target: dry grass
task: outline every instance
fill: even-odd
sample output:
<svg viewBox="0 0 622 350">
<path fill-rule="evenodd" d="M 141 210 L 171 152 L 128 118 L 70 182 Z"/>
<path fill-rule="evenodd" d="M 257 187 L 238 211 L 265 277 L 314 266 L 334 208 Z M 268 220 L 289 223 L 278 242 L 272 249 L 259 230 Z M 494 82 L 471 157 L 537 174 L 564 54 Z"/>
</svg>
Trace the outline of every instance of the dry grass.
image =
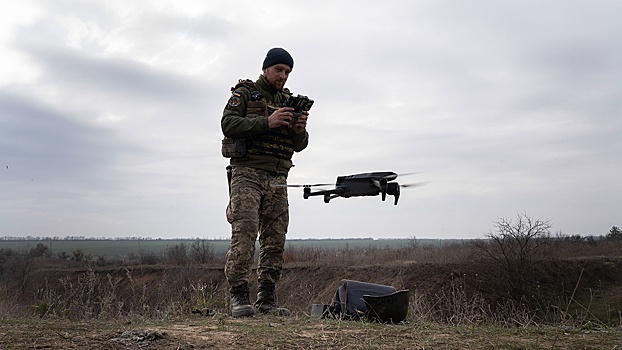
<svg viewBox="0 0 622 350">
<path fill-rule="evenodd" d="M 414 245 L 397 249 L 370 249 L 318 250 L 309 248 L 290 251 L 279 289 L 280 301 L 294 311 L 295 316 L 290 318 L 256 317 L 252 319 L 235 320 L 228 317 L 227 289 L 220 263 L 210 266 L 193 264 L 175 265 L 99 266 L 93 264 L 65 266 L 49 257 L 41 257 L 29 262 L 27 274 L 22 273 L 14 278 L 4 273 L 0 286 L 0 348 L 24 348 L 47 344 L 57 348 L 80 348 L 85 344 L 94 349 L 148 348 L 184 348 L 363 349 L 405 348 L 536 349 L 616 349 L 622 341 L 622 259 L 606 258 L 619 249 L 619 245 L 608 246 L 605 252 L 602 247 L 571 244 L 558 245 L 556 250 L 565 259 L 551 259 L 530 270 L 525 289 L 528 293 L 518 300 L 509 296 L 502 274 L 486 260 L 477 259 L 477 249 L 473 245 L 421 246 Z M 322 319 L 309 317 L 311 303 L 329 303 L 342 278 L 380 283 L 410 289 L 410 311 L 405 323 L 395 325 Z"/>
</svg>

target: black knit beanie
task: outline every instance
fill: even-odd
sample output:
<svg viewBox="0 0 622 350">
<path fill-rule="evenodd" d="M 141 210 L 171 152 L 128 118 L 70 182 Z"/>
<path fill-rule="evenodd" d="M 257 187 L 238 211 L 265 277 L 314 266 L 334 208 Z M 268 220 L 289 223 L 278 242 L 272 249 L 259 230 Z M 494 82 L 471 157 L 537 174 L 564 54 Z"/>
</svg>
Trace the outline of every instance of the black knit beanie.
<svg viewBox="0 0 622 350">
<path fill-rule="evenodd" d="M 267 68 L 280 63 L 287 65 L 293 70 L 294 61 L 290 54 L 285 50 L 281 48 L 271 48 L 268 52 L 262 66 L 262 70 Z"/>
</svg>

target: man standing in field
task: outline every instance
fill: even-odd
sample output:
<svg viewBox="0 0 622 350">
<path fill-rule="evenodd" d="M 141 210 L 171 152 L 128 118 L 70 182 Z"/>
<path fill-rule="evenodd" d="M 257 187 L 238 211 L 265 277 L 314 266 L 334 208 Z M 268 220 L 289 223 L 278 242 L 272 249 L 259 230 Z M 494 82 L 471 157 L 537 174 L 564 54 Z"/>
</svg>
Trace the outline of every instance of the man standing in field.
<svg viewBox="0 0 622 350">
<path fill-rule="evenodd" d="M 289 316 L 289 310 L 276 306 L 275 286 L 281 275 L 284 247 L 289 221 L 289 212 L 286 181 L 294 152 L 299 152 L 307 147 L 309 135 L 306 130 L 308 112 L 297 113 L 294 121 L 294 109 L 282 105 L 291 94 L 284 86 L 294 65 L 291 55 L 283 48 L 274 48 L 268 51 L 262 66 L 262 73 L 257 81 L 241 80 L 232 90 L 232 94 L 224 110 L 221 122 L 223 134 L 223 156 L 230 158 L 229 175 L 230 198 L 227 210 L 227 219 L 231 226 L 231 244 L 226 257 L 225 274 L 230 288 L 231 312 L 233 317 L 253 316 L 256 308 L 259 312 Z M 259 259 L 257 272 L 259 285 L 255 307 L 250 302 L 249 280 L 255 252 L 255 242 L 259 235 Z"/>
</svg>

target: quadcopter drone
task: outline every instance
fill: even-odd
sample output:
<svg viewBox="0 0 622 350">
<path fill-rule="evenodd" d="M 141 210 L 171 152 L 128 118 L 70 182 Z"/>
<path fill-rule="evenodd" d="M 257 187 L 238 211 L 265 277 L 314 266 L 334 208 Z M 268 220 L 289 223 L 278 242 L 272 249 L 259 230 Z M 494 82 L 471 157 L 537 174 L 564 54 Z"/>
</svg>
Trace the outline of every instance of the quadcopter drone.
<svg viewBox="0 0 622 350">
<path fill-rule="evenodd" d="M 288 187 L 303 187 L 303 198 L 307 199 L 312 196 L 324 196 L 324 202 L 327 203 L 332 199 L 339 197 L 347 198 L 351 197 L 370 196 L 375 196 L 380 194 L 384 202 L 387 194 L 395 197 L 394 205 L 397 205 L 400 194 L 400 187 L 410 187 L 420 185 L 416 184 L 400 185 L 396 182 L 392 182 L 398 177 L 398 174 L 391 172 L 371 172 L 337 177 L 334 189 L 312 191 L 312 187 L 325 186 L 333 185 L 331 184 L 295 185 L 285 185 Z M 402 175 L 410 175 L 411 173 Z"/>
</svg>

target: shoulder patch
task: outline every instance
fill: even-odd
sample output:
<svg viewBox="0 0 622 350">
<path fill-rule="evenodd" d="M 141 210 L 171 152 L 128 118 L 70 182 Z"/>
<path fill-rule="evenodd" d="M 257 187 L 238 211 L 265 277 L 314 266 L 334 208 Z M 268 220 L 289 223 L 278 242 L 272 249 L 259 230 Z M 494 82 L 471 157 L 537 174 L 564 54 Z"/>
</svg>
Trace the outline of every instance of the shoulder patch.
<svg viewBox="0 0 622 350">
<path fill-rule="evenodd" d="M 234 93 L 230 98 L 228 102 L 228 106 L 232 107 L 236 107 L 240 105 L 241 103 L 241 99 L 239 94 Z"/>
</svg>

